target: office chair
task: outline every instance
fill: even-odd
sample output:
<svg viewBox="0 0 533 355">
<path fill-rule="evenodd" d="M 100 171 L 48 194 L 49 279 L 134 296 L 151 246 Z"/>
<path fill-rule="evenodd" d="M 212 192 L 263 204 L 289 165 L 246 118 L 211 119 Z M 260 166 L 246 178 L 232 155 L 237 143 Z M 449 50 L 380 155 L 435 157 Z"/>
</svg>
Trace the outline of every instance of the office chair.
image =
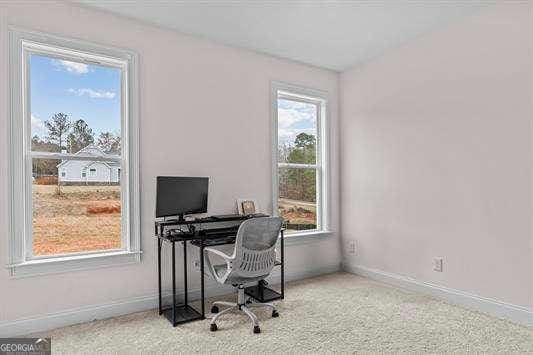
<svg viewBox="0 0 533 355">
<path fill-rule="evenodd" d="M 278 217 L 263 217 L 247 220 L 241 224 L 237 233 L 233 254 L 229 256 L 218 250 L 211 248 L 205 248 L 206 254 L 206 263 L 212 275 L 219 284 L 230 284 L 237 288 L 237 303 L 218 301 L 213 303 L 211 312 L 215 314 L 211 321 L 210 331 L 217 331 L 216 321 L 219 317 L 233 309 L 237 309 L 245 313 L 252 321 L 254 333 L 260 333 L 258 318 L 249 308 L 254 307 L 268 307 L 272 309 L 272 317 L 280 316 L 272 303 L 266 303 L 250 302 L 246 299 L 244 291 L 245 284 L 262 280 L 269 275 L 274 265 L 276 256 L 275 246 L 284 220 Z M 223 258 L 226 264 L 218 265 L 213 265 L 210 259 L 210 254 L 216 255 Z M 219 312 L 217 305 L 230 306 Z"/>
</svg>

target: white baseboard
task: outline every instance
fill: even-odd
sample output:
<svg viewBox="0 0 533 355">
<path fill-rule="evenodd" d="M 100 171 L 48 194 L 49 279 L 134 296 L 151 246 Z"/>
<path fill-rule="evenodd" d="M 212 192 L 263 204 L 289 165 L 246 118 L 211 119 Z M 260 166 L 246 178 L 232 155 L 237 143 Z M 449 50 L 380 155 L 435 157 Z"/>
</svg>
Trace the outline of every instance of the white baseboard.
<svg viewBox="0 0 533 355">
<path fill-rule="evenodd" d="M 529 326 L 533 326 L 533 310 L 522 306 L 515 305 L 492 299 L 472 294 L 459 290 L 453 289 L 438 285 L 421 281 L 408 277 L 358 265 L 354 265 L 343 263 L 342 268 L 345 271 L 369 278 L 375 280 L 390 284 L 409 290 L 427 294 L 451 303 L 459 305 L 492 315 L 497 317 L 506 319 Z"/>
<path fill-rule="evenodd" d="M 54 313 L 18 319 L 13 321 L 0 322 L 0 337 L 8 337 L 19 336 L 53 329 L 70 325 L 82 323 L 100 319 L 104 319 L 126 314 L 138 312 L 158 308 L 158 296 L 155 292 L 154 294 L 117 301 L 104 304 L 81 307 L 62 311 Z M 335 272 L 340 270 L 340 264 L 334 264 L 308 270 L 293 271 L 285 273 L 285 281 L 292 281 Z M 234 292 L 232 287 L 223 286 L 210 283 L 206 283 L 206 297 L 218 296 Z M 192 301 L 200 298 L 200 289 L 195 289 L 189 291 L 189 299 Z M 269 283 L 276 284 L 280 282 L 279 272 L 273 274 L 269 279 Z M 183 299 L 183 293 L 178 293 L 178 299 Z M 166 290 L 164 294 L 165 299 L 170 296 Z"/>
</svg>

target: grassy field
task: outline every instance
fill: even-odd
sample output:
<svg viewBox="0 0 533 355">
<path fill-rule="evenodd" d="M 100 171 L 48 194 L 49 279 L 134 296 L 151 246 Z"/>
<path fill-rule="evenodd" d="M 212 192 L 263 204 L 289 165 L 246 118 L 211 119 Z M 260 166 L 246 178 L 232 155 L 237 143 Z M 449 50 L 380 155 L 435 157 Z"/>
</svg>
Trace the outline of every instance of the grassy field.
<svg viewBox="0 0 533 355">
<path fill-rule="evenodd" d="M 120 186 L 61 186 L 61 194 L 57 194 L 57 185 L 33 185 L 33 255 L 46 255 L 120 248 L 121 239 Z M 89 212 L 95 207 L 114 206 L 114 209 L 103 209 L 103 211 L 113 211 L 113 213 L 107 213 Z"/>
</svg>

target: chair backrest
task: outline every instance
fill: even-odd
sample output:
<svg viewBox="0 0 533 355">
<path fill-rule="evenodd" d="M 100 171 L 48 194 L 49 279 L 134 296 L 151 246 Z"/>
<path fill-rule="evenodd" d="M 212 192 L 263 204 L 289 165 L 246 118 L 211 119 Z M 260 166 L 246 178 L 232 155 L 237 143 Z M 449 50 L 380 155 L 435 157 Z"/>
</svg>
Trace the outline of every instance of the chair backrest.
<svg viewBox="0 0 533 355">
<path fill-rule="evenodd" d="M 283 223 L 283 219 L 279 217 L 262 217 L 248 220 L 242 223 L 239 228 L 236 238 L 235 245 L 235 258 L 233 262 L 232 273 L 236 276 L 244 278 L 251 278 L 265 276 L 269 275 L 274 265 L 276 256 L 275 247 Z"/>
</svg>

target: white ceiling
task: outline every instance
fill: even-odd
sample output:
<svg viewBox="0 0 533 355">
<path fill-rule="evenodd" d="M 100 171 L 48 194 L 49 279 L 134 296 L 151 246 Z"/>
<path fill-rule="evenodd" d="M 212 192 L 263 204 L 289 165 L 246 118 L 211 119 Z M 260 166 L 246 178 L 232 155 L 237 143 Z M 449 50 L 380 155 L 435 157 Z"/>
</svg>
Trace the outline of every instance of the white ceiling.
<svg viewBox="0 0 533 355">
<path fill-rule="evenodd" d="M 472 13 L 487 5 L 490 0 L 353 0 L 277 1 L 273 0 L 255 1 L 218 0 L 186 1 L 146 1 L 76 0 L 78 3 L 181 32 L 199 36 L 223 43 L 305 63 L 337 71 L 342 71 L 378 56 L 388 49 L 398 46 L 410 39 Z"/>
</svg>

